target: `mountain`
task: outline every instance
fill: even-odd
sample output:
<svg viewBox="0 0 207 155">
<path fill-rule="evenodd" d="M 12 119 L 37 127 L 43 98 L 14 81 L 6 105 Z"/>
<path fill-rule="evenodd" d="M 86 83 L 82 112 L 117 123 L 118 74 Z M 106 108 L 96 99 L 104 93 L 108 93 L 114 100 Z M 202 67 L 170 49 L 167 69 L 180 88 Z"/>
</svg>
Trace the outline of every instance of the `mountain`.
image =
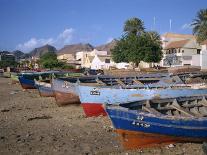
<svg viewBox="0 0 207 155">
<path fill-rule="evenodd" d="M 115 40 L 113 40 L 109 43 L 95 47 L 95 49 L 99 50 L 100 51 L 107 51 L 107 54 L 110 55 L 111 55 L 111 51 L 110 50 L 115 47 L 116 43 L 117 45 L 117 40 L 113 39 Z"/>
<path fill-rule="evenodd" d="M 16 50 L 11 53 L 15 56 L 16 61 L 17 60 L 19 60 L 25 58 L 25 53 L 21 52 L 23 51 Z"/>
<path fill-rule="evenodd" d="M 38 57 L 40 57 L 44 54 L 48 52 L 56 52 L 57 51 L 56 48 L 50 45 L 44 45 L 44 46 L 37 48 L 36 48 L 29 53 L 30 55 L 31 56 L 40 58 Z"/>
<path fill-rule="evenodd" d="M 0 51 L 0 55 L 9 54 L 11 53 L 8 51 Z"/>
<path fill-rule="evenodd" d="M 63 48 L 58 51 L 58 54 L 71 54 L 75 55 L 76 52 L 85 51 L 91 51 L 95 48 L 90 44 L 86 44 L 78 43 L 80 44 L 76 44 L 68 45 L 64 46 Z"/>
</svg>

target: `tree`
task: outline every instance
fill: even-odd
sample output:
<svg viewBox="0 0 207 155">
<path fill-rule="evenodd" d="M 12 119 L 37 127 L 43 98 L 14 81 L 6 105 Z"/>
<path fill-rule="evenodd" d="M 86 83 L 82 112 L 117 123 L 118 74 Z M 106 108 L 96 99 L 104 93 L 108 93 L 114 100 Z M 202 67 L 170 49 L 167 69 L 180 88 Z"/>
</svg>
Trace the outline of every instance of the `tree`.
<svg viewBox="0 0 207 155">
<path fill-rule="evenodd" d="M 134 31 L 126 33 L 121 38 L 117 43 L 115 47 L 111 50 L 112 52 L 112 57 L 115 62 L 134 62 L 137 67 L 140 62 L 140 61 L 151 62 L 159 62 L 162 58 L 162 50 L 160 37 L 158 33 L 156 32 L 145 32 L 143 28 L 139 32 L 134 30 Z M 125 21 L 125 25 L 127 24 L 129 20 L 128 19 L 126 23 Z M 126 29 L 123 30 L 126 31 Z"/>
<path fill-rule="evenodd" d="M 201 9 L 201 10 L 197 12 L 197 15 L 195 19 L 194 19 L 192 24 L 190 25 L 193 26 L 193 35 L 194 33 L 197 37 L 197 41 L 200 43 L 205 40 L 207 39 L 207 9 Z"/>
<path fill-rule="evenodd" d="M 48 52 L 44 54 L 40 57 L 40 61 L 39 61 L 42 67 L 45 68 L 52 69 L 57 67 L 58 66 L 58 62 L 56 53 L 54 52 Z"/>
<path fill-rule="evenodd" d="M 124 27 L 124 32 L 128 34 L 128 35 L 131 34 L 139 35 L 143 33 L 145 28 L 144 27 L 143 21 L 137 18 L 133 18 L 129 19 L 125 22 Z"/>
<path fill-rule="evenodd" d="M 55 52 L 48 52 L 46 53 L 41 56 L 39 61 L 38 62 L 43 68 L 52 69 L 56 68 L 57 69 L 71 69 L 75 67 L 69 65 L 64 62 L 60 61 L 58 61 L 57 56 Z"/>
<path fill-rule="evenodd" d="M 13 67 L 17 67 L 18 63 L 16 61 L 8 60 L 4 60 L 0 61 L 0 68 Z"/>
</svg>

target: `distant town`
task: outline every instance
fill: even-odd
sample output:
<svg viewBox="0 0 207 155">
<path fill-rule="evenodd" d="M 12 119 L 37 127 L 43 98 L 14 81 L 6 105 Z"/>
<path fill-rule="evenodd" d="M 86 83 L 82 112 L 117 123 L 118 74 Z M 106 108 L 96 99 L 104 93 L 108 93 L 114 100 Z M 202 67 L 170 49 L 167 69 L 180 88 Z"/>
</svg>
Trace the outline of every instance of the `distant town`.
<svg viewBox="0 0 207 155">
<path fill-rule="evenodd" d="M 58 60 L 66 63 L 76 68 L 81 68 L 100 69 L 105 70 L 114 68 L 119 69 L 132 69 L 133 67 L 131 63 L 122 62 L 118 63 L 114 62 L 111 55 L 111 50 L 116 44 L 118 40 L 114 40 L 107 44 L 95 47 L 90 44 L 79 44 L 65 45 L 62 49 L 58 50 L 54 47 L 50 45 L 46 45 L 35 49 L 28 53 L 24 53 L 18 50 L 12 52 L 8 51 L 0 51 L 0 61 L 3 60 L 9 61 L 10 60 L 14 60 L 22 67 L 29 67 L 35 69 L 40 68 L 38 61 L 42 55 L 48 52 L 56 52 Z M 156 66 L 165 67 L 188 66 L 197 66 L 203 69 L 207 69 L 207 40 L 203 41 L 200 45 L 196 40 L 196 36 L 188 34 L 164 33 L 166 34 L 161 35 L 162 49 L 163 56 L 162 60 L 158 63 L 147 63 L 143 61 L 139 62 L 139 68 L 148 68 Z"/>
</svg>

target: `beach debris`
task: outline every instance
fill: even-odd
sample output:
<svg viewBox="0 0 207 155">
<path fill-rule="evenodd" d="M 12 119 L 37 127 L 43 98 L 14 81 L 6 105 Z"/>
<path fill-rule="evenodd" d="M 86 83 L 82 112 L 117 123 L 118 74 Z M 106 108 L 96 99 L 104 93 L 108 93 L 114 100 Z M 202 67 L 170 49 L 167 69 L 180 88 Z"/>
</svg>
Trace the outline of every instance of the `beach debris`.
<svg viewBox="0 0 207 155">
<path fill-rule="evenodd" d="M 176 146 L 174 144 L 170 144 L 166 147 L 168 148 L 172 148 Z"/>
<path fill-rule="evenodd" d="M 3 140 L 6 138 L 3 136 L 1 136 L 0 139 Z"/>
<path fill-rule="evenodd" d="M 11 110 L 7 109 L 1 109 L 0 111 L 3 112 L 9 112 Z"/>
<path fill-rule="evenodd" d="M 44 115 L 42 116 L 38 116 L 30 118 L 27 120 L 29 121 L 43 119 L 51 119 L 53 117 Z"/>
<path fill-rule="evenodd" d="M 16 90 L 14 90 L 10 92 L 10 95 L 13 95 L 18 93 L 20 91 Z"/>
</svg>

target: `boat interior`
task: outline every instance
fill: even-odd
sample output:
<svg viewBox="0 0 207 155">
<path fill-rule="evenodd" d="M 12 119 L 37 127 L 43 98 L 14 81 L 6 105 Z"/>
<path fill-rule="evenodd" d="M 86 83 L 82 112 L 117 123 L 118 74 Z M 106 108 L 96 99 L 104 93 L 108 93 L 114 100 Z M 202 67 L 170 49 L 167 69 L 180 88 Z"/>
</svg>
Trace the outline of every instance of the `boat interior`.
<svg viewBox="0 0 207 155">
<path fill-rule="evenodd" d="M 182 97 L 174 99 L 175 98 L 162 99 L 158 99 L 142 101 L 134 102 L 130 103 L 120 104 L 121 107 L 124 107 L 129 109 L 130 110 L 137 110 L 141 112 L 145 112 L 160 116 L 163 115 L 172 116 L 195 117 L 207 117 L 207 99 L 206 101 L 207 96 L 195 96 L 193 97 Z"/>
</svg>

